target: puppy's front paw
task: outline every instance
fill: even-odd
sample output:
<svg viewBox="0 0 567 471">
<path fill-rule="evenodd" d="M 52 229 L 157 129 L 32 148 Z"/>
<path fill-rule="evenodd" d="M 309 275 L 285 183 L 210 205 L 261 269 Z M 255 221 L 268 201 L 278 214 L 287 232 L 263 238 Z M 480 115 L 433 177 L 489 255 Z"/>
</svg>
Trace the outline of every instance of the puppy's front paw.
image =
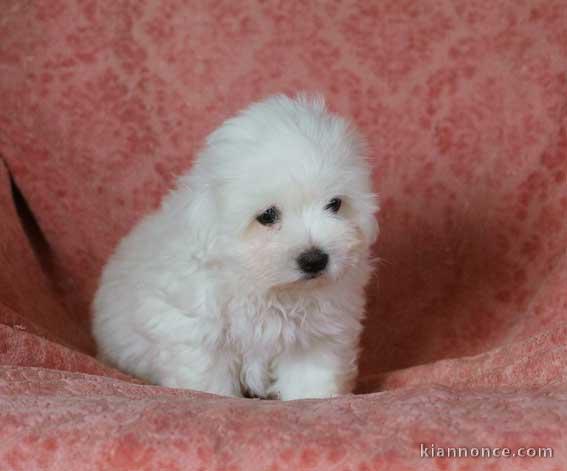
<svg viewBox="0 0 567 471">
<path fill-rule="evenodd" d="M 353 374 L 345 374 L 343 369 L 334 364 L 323 363 L 312 357 L 297 356 L 293 358 L 286 358 L 278 364 L 275 383 L 270 391 L 282 400 L 288 400 L 312 398 L 327 398 L 350 393 L 352 389 L 352 382 Z"/>
<path fill-rule="evenodd" d="M 348 393 L 348 391 L 341 391 L 337 384 L 333 383 L 321 384 L 314 384 L 312 381 L 311 384 L 290 384 L 284 385 L 281 383 L 274 387 L 274 396 L 284 401 L 300 399 L 321 398 L 328 398 L 338 396 L 342 394 Z"/>
</svg>

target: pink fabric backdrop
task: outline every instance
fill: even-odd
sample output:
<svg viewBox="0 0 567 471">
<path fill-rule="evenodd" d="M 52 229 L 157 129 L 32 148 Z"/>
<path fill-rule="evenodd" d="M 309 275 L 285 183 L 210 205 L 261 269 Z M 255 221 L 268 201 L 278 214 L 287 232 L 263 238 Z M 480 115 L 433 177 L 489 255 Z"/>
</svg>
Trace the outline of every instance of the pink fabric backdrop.
<svg viewBox="0 0 567 471">
<path fill-rule="evenodd" d="M 299 2 L 295 1 L 60 0 L 0 1 L 0 469 L 292 469 L 350 470 L 455 469 L 567 469 L 567 0 L 408 0 Z M 369 287 L 369 310 L 361 365 L 360 396 L 290 403 L 230 399 L 149 386 L 96 363 L 88 330 L 89 306 L 102 265 L 119 239 L 144 214 L 155 207 L 178 173 L 188 168 L 205 135 L 241 107 L 268 94 L 303 90 L 324 92 L 332 108 L 353 118 L 371 142 L 376 184 L 382 203 L 379 274 Z M 418 457 L 420 442 L 445 446 L 548 446 L 556 449 L 553 460 L 429 460 Z"/>
</svg>

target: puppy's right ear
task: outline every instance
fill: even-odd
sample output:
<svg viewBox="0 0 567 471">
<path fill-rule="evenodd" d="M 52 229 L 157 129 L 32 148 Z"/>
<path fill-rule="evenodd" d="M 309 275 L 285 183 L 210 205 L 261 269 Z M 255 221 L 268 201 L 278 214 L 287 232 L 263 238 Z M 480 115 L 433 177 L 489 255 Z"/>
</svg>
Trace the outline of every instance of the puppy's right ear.
<svg viewBox="0 0 567 471">
<path fill-rule="evenodd" d="M 185 232 L 196 243 L 209 244 L 215 232 L 218 211 L 214 188 L 211 183 L 200 177 L 199 169 L 195 169 L 177 179 L 176 187 L 164 201 L 163 206 L 173 215 L 178 224 L 179 230 Z"/>
</svg>

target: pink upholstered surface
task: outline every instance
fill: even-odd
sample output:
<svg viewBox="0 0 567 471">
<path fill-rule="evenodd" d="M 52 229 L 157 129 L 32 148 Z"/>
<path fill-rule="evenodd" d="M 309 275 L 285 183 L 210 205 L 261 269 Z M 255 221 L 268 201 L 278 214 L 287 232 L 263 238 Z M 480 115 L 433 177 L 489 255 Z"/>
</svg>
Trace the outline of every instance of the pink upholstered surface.
<svg viewBox="0 0 567 471">
<path fill-rule="evenodd" d="M 0 365 L 0 469 L 148 469 L 259 470 L 310 469 L 332 470 L 483 469 L 567 470 L 567 0 L 376 1 L 372 2 L 218 1 L 0 0 Z M 229 399 L 146 385 L 96 362 L 88 329 L 88 307 L 102 265 L 117 241 L 144 213 L 155 207 L 177 173 L 189 167 L 203 137 L 226 117 L 256 98 L 275 92 L 322 91 L 333 109 L 352 117 L 372 143 L 376 187 L 382 201 L 379 275 L 369 288 L 369 311 L 361 365 L 360 395 L 324 401 L 279 402 Z M 419 442 L 440 446 L 553 447 L 554 459 L 421 459 Z M 13 197 L 10 178 L 21 195 Z"/>
</svg>

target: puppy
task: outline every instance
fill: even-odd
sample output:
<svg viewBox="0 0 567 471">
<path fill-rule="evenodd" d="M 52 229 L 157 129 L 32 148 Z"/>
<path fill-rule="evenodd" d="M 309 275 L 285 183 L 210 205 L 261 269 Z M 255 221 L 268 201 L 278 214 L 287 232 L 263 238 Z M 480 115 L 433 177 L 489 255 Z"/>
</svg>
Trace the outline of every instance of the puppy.
<svg viewBox="0 0 567 471">
<path fill-rule="evenodd" d="M 120 243 L 104 270 L 93 304 L 93 328 L 101 358 L 123 370 L 163 386 L 194 389 L 223 395 L 279 398 L 283 400 L 330 397 L 351 392 L 356 378 L 359 339 L 365 303 L 364 288 L 372 271 L 368 251 L 378 234 L 376 197 L 371 188 L 371 175 L 363 139 L 347 121 L 327 111 L 322 98 L 274 96 L 255 104 L 223 124 L 209 136 L 192 169 L 178 180 L 177 188 L 166 196 L 159 209 L 142 220 Z"/>
</svg>

